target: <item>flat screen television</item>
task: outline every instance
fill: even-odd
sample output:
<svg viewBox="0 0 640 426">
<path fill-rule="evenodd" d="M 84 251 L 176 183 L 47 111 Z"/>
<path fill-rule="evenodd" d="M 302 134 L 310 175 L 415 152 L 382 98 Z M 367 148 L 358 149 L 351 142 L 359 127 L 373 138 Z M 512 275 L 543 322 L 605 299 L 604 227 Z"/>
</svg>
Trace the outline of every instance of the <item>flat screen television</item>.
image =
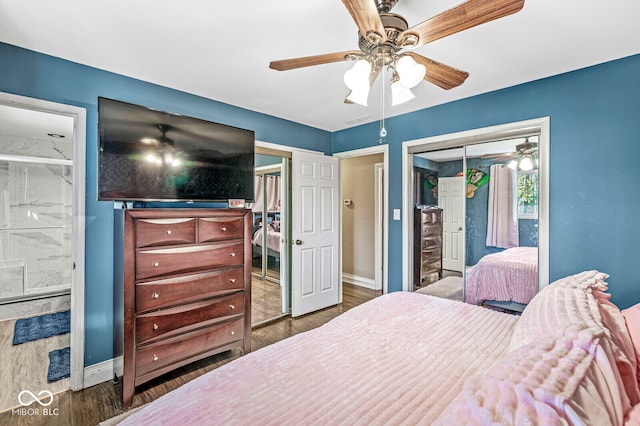
<svg viewBox="0 0 640 426">
<path fill-rule="evenodd" d="M 255 137 L 252 131 L 190 117 L 168 113 L 120 101 L 99 97 L 98 102 L 98 201 L 226 201 L 230 199 L 254 200 L 254 167 Z"/>
</svg>

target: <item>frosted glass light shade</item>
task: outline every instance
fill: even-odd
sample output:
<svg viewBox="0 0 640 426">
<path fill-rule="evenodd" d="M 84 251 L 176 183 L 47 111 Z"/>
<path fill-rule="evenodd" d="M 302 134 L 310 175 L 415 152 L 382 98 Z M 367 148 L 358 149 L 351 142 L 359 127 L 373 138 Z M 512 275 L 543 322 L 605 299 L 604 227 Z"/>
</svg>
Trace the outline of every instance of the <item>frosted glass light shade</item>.
<svg viewBox="0 0 640 426">
<path fill-rule="evenodd" d="M 408 55 L 399 57 L 395 67 L 400 79 L 400 83 L 407 88 L 412 88 L 414 87 L 423 80 L 426 73 L 426 69 L 424 65 L 416 63 L 414 59 Z"/>
<path fill-rule="evenodd" d="M 405 87 L 398 81 L 394 81 L 391 85 L 392 102 L 392 106 L 399 105 L 408 101 L 415 97 L 409 88 Z"/>
<path fill-rule="evenodd" d="M 363 106 L 367 106 L 368 95 L 371 87 L 367 86 L 353 90 L 351 92 L 346 99 L 352 102 L 359 104 Z"/>
<path fill-rule="evenodd" d="M 361 59 L 356 62 L 353 68 L 345 72 L 344 77 L 344 81 L 347 87 L 353 91 L 355 91 L 364 87 L 370 87 L 369 76 L 371 72 L 371 65 L 366 59 Z"/>
<path fill-rule="evenodd" d="M 514 159 L 515 160 L 511 160 L 507 166 L 508 167 L 513 170 L 516 170 L 518 166 L 518 162 Z"/>
</svg>

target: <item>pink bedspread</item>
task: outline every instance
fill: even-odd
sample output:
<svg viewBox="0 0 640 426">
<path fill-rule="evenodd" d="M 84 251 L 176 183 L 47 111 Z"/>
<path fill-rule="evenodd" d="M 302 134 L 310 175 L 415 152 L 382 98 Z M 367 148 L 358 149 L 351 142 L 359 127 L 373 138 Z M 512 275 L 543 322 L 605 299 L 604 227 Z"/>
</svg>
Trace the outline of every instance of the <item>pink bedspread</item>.
<svg viewBox="0 0 640 426">
<path fill-rule="evenodd" d="M 497 253 L 486 255 L 475 265 L 467 277 L 465 289 L 466 303 L 478 304 L 485 300 L 502 301 L 510 301 L 523 304 L 528 304 L 538 291 L 538 247 L 516 247 Z"/>
<path fill-rule="evenodd" d="M 267 234 L 267 248 L 279 253 L 280 251 L 281 237 L 281 233 L 270 229 L 268 229 Z M 262 246 L 263 240 L 263 227 L 259 227 L 254 234 L 252 240 L 252 245 Z"/>
<path fill-rule="evenodd" d="M 123 424 L 138 425 L 147 424 L 294 425 L 317 424 L 431 424 L 461 390 L 466 378 L 488 368 L 508 347 L 512 330 L 519 318 L 471 305 L 415 293 L 398 292 L 385 295 L 352 309 L 321 327 L 292 337 L 244 356 L 198 378 L 160 398 L 124 420 Z"/>
</svg>

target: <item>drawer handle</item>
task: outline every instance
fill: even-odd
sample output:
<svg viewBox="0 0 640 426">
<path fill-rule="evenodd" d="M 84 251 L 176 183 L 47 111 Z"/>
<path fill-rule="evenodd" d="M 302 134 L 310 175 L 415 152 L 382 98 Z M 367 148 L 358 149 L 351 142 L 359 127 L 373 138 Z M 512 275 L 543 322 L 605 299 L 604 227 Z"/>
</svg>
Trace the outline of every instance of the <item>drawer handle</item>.
<svg viewBox="0 0 640 426">
<path fill-rule="evenodd" d="M 170 229 L 165 232 L 169 235 L 173 234 L 172 233 L 172 232 Z"/>
<path fill-rule="evenodd" d="M 156 362 L 158 359 L 158 357 L 155 353 L 152 358 L 153 362 Z"/>
<path fill-rule="evenodd" d="M 158 267 L 159 266 L 159 262 L 153 262 L 153 267 Z"/>
<path fill-rule="evenodd" d="M 235 283 L 236 281 L 236 279 L 235 278 L 231 278 L 229 281 L 232 283 Z"/>
<path fill-rule="evenodd" d="M 233 331 L 230 331 L 230 335 L 233 335 L 231 336 L 235 335 L 235 331 L 231 330 Z"/>
<path fill-rule="evenodd" d="M 231 304 L 230 303 L 229 307 L 232 311 L 233 310 L 235 309 L 235 305 Z"/>
<path fill-rule="evenodd" d="M 230 254 L 231 257 L 235 257 L 236 255 L 237 254 L 233 252 L 231 253 Z"/>
<path fill-rule="evenodd" d="M 157 299 L 159 298 L 159 294 L 156 292 L 155 291 L 152 295 L 152 299 Z"/>
<path fill-rule="evenodd" d="M 227 228 L 225 227 L 221 227 L 220 230 L 222 232 L 226 232 L 227 230 Z"/>
<path fill-rule="evenodd" d="M 152 330 L 156 330 L 160 327 L 156 324 L 158 323 L 154 323 L 152 328 L 154 329 Z"/>
</svg>

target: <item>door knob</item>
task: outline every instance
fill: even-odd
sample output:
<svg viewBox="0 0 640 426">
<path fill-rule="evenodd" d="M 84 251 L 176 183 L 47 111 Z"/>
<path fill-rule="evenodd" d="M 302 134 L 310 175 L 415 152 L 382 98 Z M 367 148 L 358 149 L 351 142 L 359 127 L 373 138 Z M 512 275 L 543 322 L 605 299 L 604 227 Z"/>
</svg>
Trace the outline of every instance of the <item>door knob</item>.
<svg viewBox="0 0 640 426">
<path fill-rule="evenodd" d="M 463 230 L 463 227 L 459 227 L 458 230 L 461 231 Z"/>
<path fill-rule="evenodd" d="M 295 239 L 295 244 L 298 245 L 302 245 L 302 241 L 298 239 L 296 241 Z"/>
</svg>

